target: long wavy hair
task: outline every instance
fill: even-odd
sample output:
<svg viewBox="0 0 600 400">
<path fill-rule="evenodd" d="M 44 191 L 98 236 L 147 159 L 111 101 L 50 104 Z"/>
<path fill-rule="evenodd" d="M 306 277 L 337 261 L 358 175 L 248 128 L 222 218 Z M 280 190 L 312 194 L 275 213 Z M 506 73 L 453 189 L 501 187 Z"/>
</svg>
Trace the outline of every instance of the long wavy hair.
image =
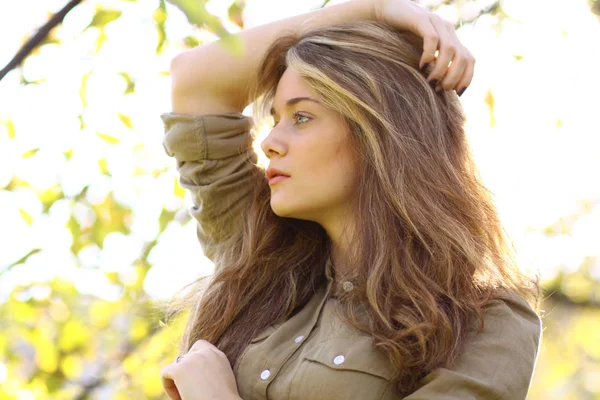
<svg viewBox="0 0 600 400">
<path fill-rule="evenodd" d="M 429 71 L 418 71 L 423 42 L 418 36 L 376 22 L 364 21 L 287 34 L 278 38 L 267 51 L 249 90 L 255 121 L 267 119 L 278 82 L 286 68 L 293 68 L 318 95 L 325 105 L 341 113 L 350 131 L 351 144 L 361 158 L 357 189 L 351 204 L 360 225 L 345 255 L 354 269 L 356 289 L 341 296 L 344 322 L 373 337 L 375 345 L 388 355 L 395 369 L 396 394 L 404 396 L 417 389 L 420 379 L 436 368 L 450 365 L 460 353 L 471 321 L 478 319 L 483 329 L 483 308 L 503 290 L 522 296 L 537 312 L 540 299 L 539 276 L 532 277 L 518 267 L 512 242 L 502 227 L 491 194 L 482 183 L 471 156 L 464 130 L 465 116 L 456 93 L 448 91 L 434 92 L 426 78 Z M 174 302 L 173 313 L 191 308 L 179 350 L 183 354 L 199 339 L 209 340 L 227 355 L 234 371 L 240 355 L 251 339 L 269 325 L 285 321 L 303 307 L 326 280 L 324 268 L 330 255 L 331 243 L 324 229 L 315 222 L 276 216 L 270 206 L 270 190 L 262 168 L 256 167 L 252 202 L 241 219 L 241 229 L 223 243 L 213 259 L 218 270 L 207 286 L 196 280 L 182 301 Z M 367 320 L 358 320 L 358 308 L 367 305 Z"/>
</svg>

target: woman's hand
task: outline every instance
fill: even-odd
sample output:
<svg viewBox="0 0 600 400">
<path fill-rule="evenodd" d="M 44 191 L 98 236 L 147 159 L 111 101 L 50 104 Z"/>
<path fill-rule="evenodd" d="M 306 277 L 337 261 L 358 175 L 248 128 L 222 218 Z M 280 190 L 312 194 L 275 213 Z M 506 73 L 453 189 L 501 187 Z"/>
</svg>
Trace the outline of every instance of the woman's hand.
<svg viewBox="0 0 600 400">
<path fill-rule="evenodd" d="M 455 89 L 460 96 L 472 80 L 475 61 L 473 56 L 460 42 L 456 34 L 454 26 L 449 22 L 444 20 L 436 14 L 408 0 L 374 0 L 375 14 L 376 19 L 398 29 L 408 30 L 422 37 L 424 41 L 423 45 L 424 51 L 418 67 L 423 71 L 428 68 L 428 64 L 435 64 L 427 79 L 433 87 L 442 88 L 449 90 Z M 439 53 L 436 60 L 435 53 L 439 49 Z"/>
<path fill-rule="evenodd" d="M 197 340 L 188 353 L 173 363 L 162 369 L 161 374 L 163 387 L 170 398 L 174 400 L 196 400 L 219 399 L 229 400 L 240 399 L 234 375 L 229 362 L 225 354 L 209 342 L 204 340 Z"/>
</svg>

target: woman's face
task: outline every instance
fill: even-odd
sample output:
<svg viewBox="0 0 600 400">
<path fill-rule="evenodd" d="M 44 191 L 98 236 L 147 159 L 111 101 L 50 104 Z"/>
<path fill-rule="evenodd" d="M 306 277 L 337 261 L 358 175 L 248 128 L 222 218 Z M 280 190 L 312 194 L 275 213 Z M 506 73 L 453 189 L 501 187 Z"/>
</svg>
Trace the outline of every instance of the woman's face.
<svg viewBox="0 0 600 400">
<path fill-rule="evenodd" d="M 271 185 L 271 207 L 277 216 L 302 219 L 318 222 L 327 230 L 335 228 L 331 224 L 337 225 L 348 216 L 350 197 L 355 190 L 358 162 L 350 146 L 349 131 L 344 122 L 341 114 L 322 105 L 317 95 L 294 70 L 288 67 L 278 84 L 272 110 L 275 126 L 261 144 L 262 150 L 270 160 L 269 167 L 278 169 L 291 176 Z M 300 97 L 306 97 L 316 101 L 305 100 L 297 101 L 292 100 Z"/>
</svg>

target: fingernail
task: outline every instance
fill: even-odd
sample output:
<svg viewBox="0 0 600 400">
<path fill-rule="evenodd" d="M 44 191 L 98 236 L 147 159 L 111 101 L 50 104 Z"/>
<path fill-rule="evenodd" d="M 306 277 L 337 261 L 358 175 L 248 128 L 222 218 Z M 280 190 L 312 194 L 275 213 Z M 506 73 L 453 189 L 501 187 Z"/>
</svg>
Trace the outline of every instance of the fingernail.
<svg viewBox="0 0 600 400">
<path fill-rule="evenodd" d="M 466 89 L 466 87 L 462 89 L 457 92 L 457 93 L 459 97 L 462 96 L 462 95 Z"/>
<path fill-rule="evenodd" d="M 425 72 L 429 66 L 431 64 L 427 63 L 425 64 L 424 64 L 422 68 L 420 70 L 421 72 Z"/>
</svg>

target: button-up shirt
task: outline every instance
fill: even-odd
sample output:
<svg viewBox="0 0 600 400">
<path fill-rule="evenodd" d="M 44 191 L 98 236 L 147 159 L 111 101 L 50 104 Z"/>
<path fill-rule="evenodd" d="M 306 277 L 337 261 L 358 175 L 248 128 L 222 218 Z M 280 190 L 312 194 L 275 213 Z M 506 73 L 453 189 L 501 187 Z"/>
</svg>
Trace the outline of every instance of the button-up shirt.
<svg viewBox="0 0 600 400">
<path fill-rule="evenodd" d="M 236 364 L 234 371 L 240 396 L 245 400 L 267 400 L 302 399 L 319 400 L 354 399 L 400 400 L 392 391 L 393 367 L 388 359 L 374 344 L 373 338 L 342 322 L 339 297 L 345 292 L 355 290 L 356 283 L 351 280 L 334 281 L 331 262 L 324 264 L 327 279 L 307 304 L 287 321 L 266 327 L 247 345 Z M 168 113 L 161 115 L 165 128 L 164 147 L 169 156 L 176 157 L 181 186 L 189 190 L 194 204 L 189 211 L 197 221 L 197 233 L 206 257 L 213 259 L 220 243 L 237 229 L 241 214 L 246 209 L 251 187 L 252 169 L 256 168 L 257 157 L 252 147 L 252 118 L 238 113 L 230 113 L 193 116 Z M 452 366 L 436 369 L 423 378 L 418 389 L 403 399 L 408 400 L 473 399 L 508 400 L 525 399 L 531 381 L 540 344 L 542 323 L 538 316 L 521 296 L 507 292 L 487 305 L 484 311 L 485 325 L 483 332 L 477 333 L 478 321 L 473 321 L 464 350 Z"/>
</svg>

